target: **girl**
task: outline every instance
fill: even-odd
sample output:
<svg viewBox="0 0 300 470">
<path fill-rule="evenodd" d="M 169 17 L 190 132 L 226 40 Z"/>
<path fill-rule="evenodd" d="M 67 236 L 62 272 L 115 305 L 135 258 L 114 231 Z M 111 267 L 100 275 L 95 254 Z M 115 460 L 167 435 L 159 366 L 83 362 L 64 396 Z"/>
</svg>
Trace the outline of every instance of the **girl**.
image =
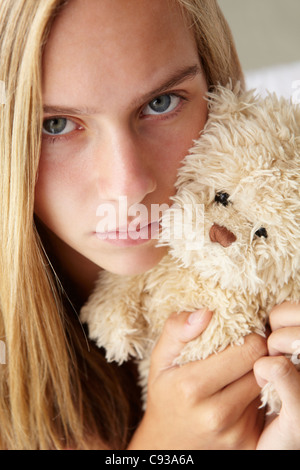
<svg viewBox="0 0 300 470">
<path fill-rule="evenodd" d="M 0 446 L 4 449 L 218 449 L 299 448 L 300 380 L 295 367 L 281 355 L 289 352 L 300 331 L 300 307 L 281 304 L 271 315 L 271 333 L 267 346 L 262 338 L 251 334 L 242 347 L 229 348 L 217 356 L 176 369 L 170 366 L 184 344 L 200 334 L 209 322 L 212 313 L 204 311 L 176 314 L 169 320 L 153 353 L 149 385 L 149 402 L 145 414 L 141 414 L 134 367 L 130 364 L 120 367 L 106 363 L 102 352 L 90 343 L 78 318 L 79 311 L 91 291 L 101 268 L 124 274 L 137 274 L 153 267 L 164 255 L 150 235 L 140 243 L 131 239 L 109 241 L 96 238 L 97 207 L 108 202 L 117 208 L 120 197 L 126 197 L 129 207 L 141 203 L 149 210 L 152 204 L 168 203 L 181 161 L 205 124 L 207 117 L 205 94 L 218 83 L 244 81 L 229 29 L 215 0 L 84 0 L 0 0 L 0 79 L 5 83 L 6 101 L 1 107 L 1 228 L 0 339 L 5 342 L 7 360 L 0 370 Z M 282 413 L 267 425 L 262 412 L 258 410 L 260 386 L 270 379 L 274 382 L 283 400 Z"/>
</svg>

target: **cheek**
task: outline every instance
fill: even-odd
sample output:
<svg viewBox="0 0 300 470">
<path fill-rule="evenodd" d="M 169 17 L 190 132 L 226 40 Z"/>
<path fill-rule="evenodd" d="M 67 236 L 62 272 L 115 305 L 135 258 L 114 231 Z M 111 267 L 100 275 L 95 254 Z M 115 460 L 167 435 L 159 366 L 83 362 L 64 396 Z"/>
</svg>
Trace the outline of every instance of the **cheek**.
<svg viewBox="0 0 300 470">
<path fill-rule="evenodd" d="M 79 178 L 74 172 L 72 173 L 61 164 L 50 162 L 42 155 L 39 166 L 38 177 L 35 189 L 35 213 L 48 227 L 54 230 L 59 223 L 67 214 L 71 214 L 71 207 L 76 204 L 76 187 L 78 192 L 79 182 Z"/>
<path fill-rule="evenodd" d="M 199 137 L 200 132 L 204 128 L 207 118 L 207 112 L 205 104 L 202 109 L 198 110 L 176 129 L 169 135 L 164 143 L 163 149 L 164 147 L 163 157 L 161 160 L 163 166 L 162 170 L 169 172 L 173 179 L 177 177 L 178 170 L 181 165 L 183 160 L 188 154 L 193 145 L 193 141 Z"/>
<path fill-rule="evenodd" d="M 181 124 L 180 128 L 177 129 L 174 134 L 173 142 L 170 142 L 170 149 L 174 156 L 173 158 L 177 158 L 178 163 L 180 164 L 184 157 L 188 155 L 189 151 L 193 146 L 194 140 L 198 139 L 201 131 L 202 131 L 206 123 L 208 116 L 207 104 L 202 95 L 198 100 L 195 100 L 189 111 L 189 112 Z"/>
</svg>

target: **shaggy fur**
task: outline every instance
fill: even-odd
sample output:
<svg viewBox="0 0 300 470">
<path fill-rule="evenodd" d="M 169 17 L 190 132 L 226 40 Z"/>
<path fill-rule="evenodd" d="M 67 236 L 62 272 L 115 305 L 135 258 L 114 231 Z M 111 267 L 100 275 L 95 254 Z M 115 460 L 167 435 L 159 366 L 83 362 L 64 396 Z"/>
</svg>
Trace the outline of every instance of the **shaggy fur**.
<svg viewBox="0 0 300 470">
<path fill-rule="evenodd" d="M 168 253 L 157 266 L 143 275 L 124 277 L 102 272 L 94 292 L 81 312 L 81 319 L 88 324 L 90 338 L 106 349 L 107 359 L 122 362 L 131 356 L 138 359 L 141 379 L 145 392 L 151 351 L 162 330 L 165 320 L 172 312 L 193 311 L 204 306 L 215 313 L 204 333 L 185 347 L 175 363 L 180 364 L 204 358 L 225 348 L 231 344 L 242 344 L 244 336 L 252 332 L 264 333 L 268 315 L 273 306 L 286 300 L 300 301 L 300 108 L 285 99 L 270 95 L 265 99 L 255 96 L 253 92 L 240 93 L 236 90 L 219 87 L 215 94 L 209 94 L 209 118 L 204 130 L 180 168 L 173 205 L 163 216 L 160 243 L 169 245 Z M 263 404 L 268 403 L 271 412 L 280 410 L 280 402 L 275 392 L 267 389 L 263 393 Z"/>
</svg>

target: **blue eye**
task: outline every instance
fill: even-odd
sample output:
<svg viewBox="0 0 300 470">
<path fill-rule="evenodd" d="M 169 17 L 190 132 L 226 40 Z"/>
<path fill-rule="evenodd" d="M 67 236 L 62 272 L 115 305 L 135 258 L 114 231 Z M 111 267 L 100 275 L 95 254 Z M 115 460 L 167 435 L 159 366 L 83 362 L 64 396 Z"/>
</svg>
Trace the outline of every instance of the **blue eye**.
<svg viewBox="0 0 300 470">
<path fill-rule="evenodd" d="M 165 94 L 167 95 L 163 95 L 159 96 L 153 100 L 145 107 L 143 111 L 143 115 L 157 115 L 169 113 L 175 109 L 178 105 L 180 103 L 181 99 L 180 97 L 173 94 Z"/>
<path fill-rule="evenodd" d="M 44 120 L 43 127 L 43 133 L 47 135 L 51 135 L 54 136 L 59 135 L 63 135 L 71 132 L 76 129 L 76 124 L 71 121 L 68 119 L 60 117 L 55 117 L 48 119 Z"/>
</svg>

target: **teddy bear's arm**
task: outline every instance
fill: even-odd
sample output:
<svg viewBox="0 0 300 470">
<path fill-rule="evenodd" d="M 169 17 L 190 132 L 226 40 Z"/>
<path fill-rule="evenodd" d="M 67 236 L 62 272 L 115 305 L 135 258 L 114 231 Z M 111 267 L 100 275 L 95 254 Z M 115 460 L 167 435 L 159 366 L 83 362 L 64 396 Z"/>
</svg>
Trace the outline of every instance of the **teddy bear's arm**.
<svg viewBox="0 0 300 470">
<path fill-rule="evenodd" d="M 123 277 L 106 272 L 102 272 L 95 289 L 88 301 L 82 308 L 80 317 L 82 322 L 87 323 L 90 339 L 95 340 L 97 345 L 106 349 L 106 357 L 108 361 L 116 361 L 120 363 L 127 360 L 131 357 L 142 358 L 144 349 L 146 323 L 141 313 L 140 299 L 144 284 L 143 280 L 143 276 Z"/>
</svg>

